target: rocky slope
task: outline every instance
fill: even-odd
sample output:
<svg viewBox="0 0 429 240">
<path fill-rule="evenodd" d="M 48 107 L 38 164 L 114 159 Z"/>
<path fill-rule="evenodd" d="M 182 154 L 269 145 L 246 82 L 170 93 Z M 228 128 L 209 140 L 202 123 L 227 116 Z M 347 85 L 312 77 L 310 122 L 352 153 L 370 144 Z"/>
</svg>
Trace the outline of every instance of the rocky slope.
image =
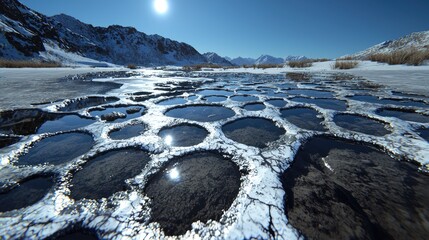
<svg viewBox="0 0 429 240">
<path fill-rule="evenodd" d="M 208 63 L 216 64 L 222 66 L 231 66 L 235 65 L 233 64 L 228 60 L 224 58 L 213 52 L 206 52 L 208 53 L 204 53 L 203 55 L 206 59 Z"/>
<path fill-rule="evenodd" d="M 364 59 L 373 54 L 384 53 L 389 53 L 402 50 L 414 49 L 419 50 L 429 50 L 429 31 L 424 31 L 420 32 L 415 32 L 395 40 L 385 41 L 379 44 L 373 46 L 363 51 L 353 54 L 347 56 L 359 59 Z"/>
<path fill-rule="evenodd" d="M 133 28 L 114 25 L 106 28 L 100 27 L 95 27 L 63 14 L 51 17 L 38 13 L 28 8 L 16 0 L 1 0 L 0 19 L 0 58 L 17 59 L 34 59 L 53 60 L 65 62 L 80 62 L 87 63 L 95 60 L 117 64 L 136 64 L 145 66 L 168 65 L 182 65 L 202 63 L 206 62 L 206 58 L 188 44 L 176 41 L 156 35 L 148 35 Z"/>
</svg>

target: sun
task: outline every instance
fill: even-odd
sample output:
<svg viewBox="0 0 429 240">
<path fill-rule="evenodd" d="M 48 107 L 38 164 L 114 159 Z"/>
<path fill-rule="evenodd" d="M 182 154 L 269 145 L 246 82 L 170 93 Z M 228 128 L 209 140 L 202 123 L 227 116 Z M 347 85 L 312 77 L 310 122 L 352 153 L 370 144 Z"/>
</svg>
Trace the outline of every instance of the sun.
<svg viewBox="0 0 429 240">
<path fill-rule="evenodd" d="M 155 11 L 159 14 L 163 14 L 167 12 L 168 10 L 168 4 L 167 0 L 154 0 L 153 6 L 154 6 Z"/>
</svg>

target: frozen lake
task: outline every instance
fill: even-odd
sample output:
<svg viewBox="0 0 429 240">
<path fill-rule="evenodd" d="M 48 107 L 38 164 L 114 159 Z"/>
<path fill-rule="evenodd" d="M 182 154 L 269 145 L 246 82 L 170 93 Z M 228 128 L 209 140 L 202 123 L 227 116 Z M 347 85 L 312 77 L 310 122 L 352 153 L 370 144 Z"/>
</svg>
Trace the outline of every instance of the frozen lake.
<svg viewBox="0 0 429 240">
<path fill-rule="evenodd" d="M 429 210 L 424 206 L 429 196 L 428 184 L 429 144 L 427 134 L 429 127 L 429 100 L 425 93 L 409 91 L 403 93 L 390 86 L 378 86 L 334 72 L 313 72 L 309 78 L 293 78 L 283 73 L 198 72 L 194 73 L 153 71 L 149 73 L 144 70 L 131 75 L 124 74 L 84 75 L 88 78 L 102 78 L 96 82 L 84 81 L 79 77 L 57 80 L 64 75 L 75 75 L 84 70 L 53 71 L 36 75 L 30 71 L 15 72 L 11 70 L 0 79 L 5 88 L 0 115 L 0 235 L 9 238 L 80 236 L 104 238 L 188 238 L 239 239 L 258 238 L 297 239 L 303 236 L 324 239 L 355 237 L 371 239 L 390 238 L 423 238 L 427 233 Z M 63 100 L 28 109 L 32 102 Z M 31 75 L 39 81 L 38 87 L 30 84 Z"/>
</svg>

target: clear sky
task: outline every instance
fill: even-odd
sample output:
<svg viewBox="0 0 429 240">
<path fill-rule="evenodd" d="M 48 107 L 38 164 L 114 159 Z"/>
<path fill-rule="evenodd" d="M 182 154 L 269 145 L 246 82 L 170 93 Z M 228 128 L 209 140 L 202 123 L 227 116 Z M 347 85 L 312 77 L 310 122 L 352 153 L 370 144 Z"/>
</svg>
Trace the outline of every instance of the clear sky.
<svg viewBox="0 0 429 240">
<path fill-rule="evenodd" d="M 333 58 L 361 50 L 386 40 L 397 38 L 412 32 L 429 30 L 429 0 L 167 0 L 169 5 L 168 11 L 163 14 L 156 13 L 153 6 L 153 0 L 19 0 L 24 4 L 48 16 L 63 13 L 70 15 L 84 22 L 99 26 L 106 26 L 115 24 L 134 27 L 148 34 L 155 34 L 191 44 L 201 53 L 212 51 L 222 56 L 237 57 L 257 57 L 264 53 L 279 57 L 290 55 L 304 55 L 310 57 L 326 57 Z"/>
</svg>

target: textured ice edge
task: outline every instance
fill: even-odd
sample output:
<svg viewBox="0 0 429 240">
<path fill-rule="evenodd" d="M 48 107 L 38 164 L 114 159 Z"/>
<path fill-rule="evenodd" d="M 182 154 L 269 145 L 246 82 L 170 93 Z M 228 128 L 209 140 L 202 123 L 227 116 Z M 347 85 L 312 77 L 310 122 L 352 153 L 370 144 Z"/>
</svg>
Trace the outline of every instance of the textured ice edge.
<svg viewBox="0 0 429 240">
<path fill-rule="evenodd" d="M 155 103 L 168 97 L 163 96 L 138 103 L 133 102 L 126 93 L 141 91 L 161 92 L 154 90 L 154 83 L 174 81 L 209 81 L 205 78 L 186 78 L 167 76 L 153 76 L 148 78 L 106 79 L 100 81 L 116 81 L 124 84 L 120 89 L 114 90 L 107 95 L 118 97 L 122 100 L 114 104 L 129 104 L 146 106 L 146 112 L 144 116 L 121 123 L 109 124 L 98 122 L 79 130 L 91 133 L 97 144 L 86 154 L 62 165 L 42 165 L 34 167 L 15 167 L 9 162 L 16 160 L 17 156 L 28 150 L 30 144 L 52 134 L 43 134 L 26 137 L 20 142 L 1 150 L 0 177 L 12 183 L 31 175 L 47 173 L 55 173 L 58 184 L 39 202 L 29 207 L 0 214 L 0 235 L 12 238 L 45 238 L 76 223 L 82 223 L 84 227 L 95 229 L 104 238 L 165 238 L 158 224 L 154 223 L 148 224 L 150 214 L 149 199 L 140 191 L 152 174 L 158 171 L 171 158 L 195 151 L 204 150 L 215 150 L 231 156 L 240 169 L 249 173 L 241 177 L 241 185 L 239 193 L 232 205 L 224 214 L 219 222 L 213 221 L 207 223 L 195 222 L 191 231 L 177 238 L 226 238 L 230 239 L 263 238 L 295 239 L 301 237 L 289 223 L 284 213 L 283 199 L 285 194 L 278 176 L 291 164 L 298 147 L 307 139 L 322 133 L 300 129 L 281 118 L 279 110 L 268 104 L 265 110 L 258 112 L 245 111 L 241 107 L 244 103 L 228 100 L 220 104 L 233 110 L 237 116 L 216 122 L 204 123 L 167 117 L 162 114 L 174 106 L 160 106 Z M 138 176 L 128 180 L 131 190 L 114 194 L 108 199 L 75 201 L 69 197 L 69 185 L 72 171 L 77 169 L 90 157 L 106 150 L 136 145 L 150 152 L 152 159 Z M 325 119 L 323 123 L 332 135 L 352 140 L 373 143 L 396 157 L 409 159 L 425 165 L 429 163 L 429 144 L 413 131 L 419 128 L 429 126 L 429 124 L 407 122 L 394 118 L 384 117 L 374 114 L 379 105 L 350 100 L 344 97 L 354 93 L 337 86 L 329 89 L 336 92 L 336 99 L 347 100 L 349 107 L 347 112 L 354 113 L 387 122 L 392 133 L 383 137 L 377 137 L 345 130 L 335 125 L 332 120 L 337 111 L 323 109 L 312 104 L 298 103 L 285 99 L 288 103 L 285 108 L 295 106 L 309 106 L 317 110 Z M 237 143 L 225 137 L 221 130 L 221 125 L 243 117 L 263 117 L 271 120 L 288 132 L 267 148 L 262 150 Z M 209 131 L 209 135 L 202 143 L 192 147 L 169 147 L 156 135 L 162 127 L 174 125 L 179 123 L 192 123 L 204 127 Z M 142 135 L 128 140 L 111 140 L 108 136 L 109 131 L 126 125 L 145 123 L 149 129 Z M 199 98 L 179 106 L 206 102 Z M 223 87 L 222 83 L 214 82 L 210 88 Z M 389 90 L 377 94 L 391 98 Z M 277 88 L 274 84 L 279 82 L 269 82 L 262 85 Z M 55 111 L 59 105 L 47 106 L 47 110 Z M 262 101 L 271 98 L 261 94 L 258 98 Z M 299 85 L 299 87 L 313 89 L 318 86 Z M 274 232 L 276 236 L 271 236 L 269 232 Z M 254 86 L 241 86 L 247 89 Z M 80 114 L 87 115 L 84 109 Z"/>
</svg>

